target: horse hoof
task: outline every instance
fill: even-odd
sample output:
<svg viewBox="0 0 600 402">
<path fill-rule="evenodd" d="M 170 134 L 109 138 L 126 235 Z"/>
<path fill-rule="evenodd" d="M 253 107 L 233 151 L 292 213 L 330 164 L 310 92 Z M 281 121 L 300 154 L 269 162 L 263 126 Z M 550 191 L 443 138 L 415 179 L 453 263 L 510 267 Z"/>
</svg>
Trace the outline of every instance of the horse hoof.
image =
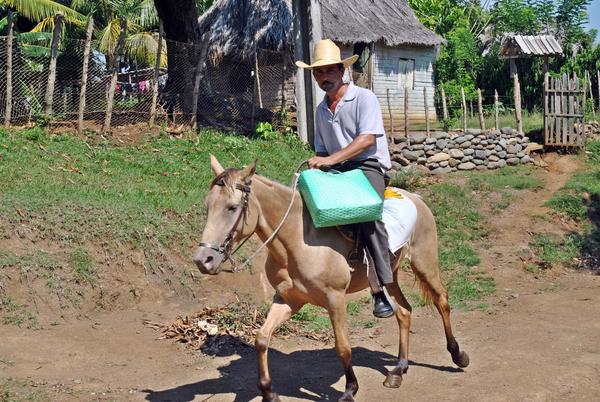
<svg viewBox="0 0 600 402">
<path fill-rule="evenodd" d="M 388 388 L 399 388 L 402 382 L 402 376 L 397 374 L 388 373 L 387 377 L 383 383 L 384 386 Z"/>
<path fill-rule="evenodd" d="M 272 393 L 267 397 L 263 396 L 262 402 L 281 402 L 279 397 L 277 393 Z"/>
<path fill-rule="evenodd" d="M 470 361 L 469 357 L 467 353 L 463 351 L 461 351 L 458 355 L 457 357 L 453 356 L 453 361 L 458 367 L 463 368 L 467 367 L 469 365 Z"/>
<path fill-rule="evenodd" d="M 346 392 L 338 401 L 339 402 L 354 402 L 354 399 L 351 393 Z"/>
</svg>

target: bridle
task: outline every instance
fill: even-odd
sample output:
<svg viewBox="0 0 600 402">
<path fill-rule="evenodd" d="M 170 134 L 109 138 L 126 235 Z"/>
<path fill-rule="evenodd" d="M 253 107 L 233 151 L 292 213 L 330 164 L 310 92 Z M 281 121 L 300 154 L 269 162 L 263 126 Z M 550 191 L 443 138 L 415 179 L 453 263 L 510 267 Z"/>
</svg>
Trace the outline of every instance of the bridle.
<svg viewBox="0 0 600 402">
<path fill-rule="evenodd" d="M 218 246 L 209 243 L 201 242 L 197 246 L 211 249 L 222 255 L 224 260 L 229 260 L 233 266 L 230 272 L 238 272 L 248 266 L 253 258 L 268 244 L 273 240 L 283 225 L 289 215 L 294 202 L 294 197 L 297 187 L 299 174 L 298 173 L 303 165 L 308 165 L 308 160 L 304 160 L 298 166 L 295 172 L 292 182 L 292 196 L 286 211 L 278 225 L 271 234 L 253 254 L 245 260 L 243 264 L 237 266 L 232 256 L 240 249 L 251 236 L 246 237 L 232 252 L 233 241 L 240 221 L 243 219 L 243 226 L 246 222 L 246 217 L 248 209 L 251 189 L 251 185 L 236 184 L 235 188 L 243 192 L 242 202 L 242 208 L 234 224 L 222 244 Z M 219 180 L 215 185 L 223 186 L 225 184 Z"/>
<path fill-rule="evenodd" d="M 215 245 L 210 243 L 200 242 L 197 246 L 211 249 L 222 255 L 224 260 L 228 260 L 235 265 L 235 261 L 233 260 L 232 255 L 235 254 L 250 237 L 250 235 L 240 243 L 233 252 L 231 251 L 239 223 L 242 221 L 242 229 L 246 222 L 249 203 L 249 199 L 251 191 L 251 186 L 238 183 L 234 187 L 242 192 L 242 207 L 236 220 L 223 242 L 219 245 Z M 232 271 L 237 271 L 234 267 Z M 215 184 L 221 186 L 224 184 Z"/>
</svg>

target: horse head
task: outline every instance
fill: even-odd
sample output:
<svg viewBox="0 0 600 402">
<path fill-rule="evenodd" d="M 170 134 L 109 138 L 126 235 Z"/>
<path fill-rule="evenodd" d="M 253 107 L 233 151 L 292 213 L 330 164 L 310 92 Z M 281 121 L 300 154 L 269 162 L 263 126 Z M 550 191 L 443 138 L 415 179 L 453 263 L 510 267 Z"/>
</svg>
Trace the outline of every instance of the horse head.
<svg viewBox="0 0 600 402">
<path fill-rule="evenodd" d="M 211 183 L 210 188 L 205 200 L 205 205 L 207 216 L 202 238 L 193 256 L 193 261 L 202 273 L 215 275 L 220 272 L 223 261 L 230 258 L 233 248 L 236 244 L 252 235 L 256 228 L 258 220 L 258 212 L 252 205 L 251 188 L 252 180 L 256 166 L 256 161 L 243 169 L 228 168 L 224 169 L 215 157 L 211 154 L 211 167 L 215 175 Z"/>
</svg>

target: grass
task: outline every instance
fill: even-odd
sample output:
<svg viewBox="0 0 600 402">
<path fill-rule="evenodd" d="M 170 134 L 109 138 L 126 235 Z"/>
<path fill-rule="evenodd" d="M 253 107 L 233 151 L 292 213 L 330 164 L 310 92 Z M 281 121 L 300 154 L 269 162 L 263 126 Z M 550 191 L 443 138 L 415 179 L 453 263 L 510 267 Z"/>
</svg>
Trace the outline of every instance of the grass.
<svg viewBox="0 0 600 402">
<path fill-rule="evenodd" d="M 574 259 L 580 254 L 581 248 L 580 239 L 575 235 L 569 235 L 563 238 L 547 235 L 536 234 L 529 244 L 530 248 L 534 251 L 537 257 L 536 264 L 542 268 L 551 268 L 558 265 L 573 265 Z"/>
<path fill-rule="evenodd" d="M 536 241 L 542 257 L 541 264 L 554 265 L 561 256 L 554 255 L 551 248 L 559 246 L 570 258 L 577 258 L 582 261 L 581 266 L 597 269 L 600 259 L 600 141 L 592 141 L 586 145 L 586 166 L 571 177 L 564 187 L 548 200 L 545 205 L 553 209 L 558 213 L 578 223 L 581 228 L 579 232 L 568 236 L 564 239 L 545 239 Z"/>
<path fill-rule="evenodd" d="M 494 278 L 472 273 L 470 270 L 464 268 L 456 271 L 450 278 L 448 282 L 449 300 L 450 304 L 461 309 L 469 310 L 476 309 L 485 309 L 487 306 L 481 303 L 474 303 L 495 292 L 495 283 Z"/>
<path fill-rule="evenodd" d="M 182 246 L 188 243 L 191 236 L 196 236 L 198 227 L 202 224 L 203 208 L 202 202 L 212 176 L 209 166 L 209 153 L 215 154 L 224 166 L 242 166 L 258 158 L 258 172 L 286 183 L 290 181 L 293 167 L 309 154 L 301 145 L 282 141 L 252 141 L 240 136 L 222 136 L 207 131 L 193 140 L 173 140 L 166 138 L 155 138 L 133 146 L 119 146 L 97 139 L 84 141 L 69 135 L 50 135 L 38 128 L 24 131 L 0 131 L 0 174 L 3 178 L 0 188 L 0 213 L 8 219 L 10 231 L 22 220 L 33 223 L 45 238 L 78 246 L 88 241 L 117 238 L 138 248 L 144 248 L 156 244 L 166 247 L 175 244 Z"/>
<path fill-rule="evenodd" d="M 469 179 L 470 185 L 474 190 L 485 191 L 501 191 L 507 189 L 521 190 L 526 189 L 538 189 L 543 187 L 543 184 L 533 176 L 533 172 L 528 166 L 517 166 L 515 167 L 509 166 L 504 168 L 495 170 L 488 172 L 469 172 L 467 175 Z"/>
<path fill-rule="evenodd" d="M 440 264 L 442 270 L 458 266 L 470 267 L 479 264 L 479 258 L 470 243 L 481 238 L 485 235 L 485 228 L 482 222 L 483 218 L 471 194 L 471 190 L 463 186 L 447 183 L 439 183 L 429 187 L 426 200 L 436 219 L 440 251 Z"/>
<path fill-rule="evenodd" d="M 12 325 L 20 327 L 24 326 L 29 329 L 38 329 L 38 324 L 37 317 L 27 310 L 23 306 L 17 305 L 9 296 L 4 296 L 0 301 L 0 311 L 3 315 L 2 320 L 3 324 L 8 325 Z"/>
<path fill-rule="evenodd" d="M 321 333 L 331 331 L 332 327 L 331 322 L 324 308 L 306 304 L 297 313 L 293 315 L 291 319 L 294 321 L 302 323 L 305 329 L 309 331 L 313 331 L 317 333 Z"/>
<path fill-rule="evenodd" d="M 1 380 L 0 385 L 0 402 L 43 402 L 51 400 L 44 392 L 33 387 L 28 381 L 11 378 Z"/>
<path fill-rule="evenodd" d="M 94 285 L 96 281 L 96 275 L 95 270 L 93 265 L 93 261 L 87 250 L 81 247 L 76 247 L 69 255 L 69 260 L 75 279 L 80 283 L 86 282 L 90 284 L 90 285 Z"/>
<path fill-rule="evenodd" d="M 531 112 L 524 110 L 522 112 L 522 119 L 523 131 L 526 133 L 543 129 L 543 113 L 535 111 Z M 462 115 L 460 114 L 455 117 L 448 120 L 448 128 L 441 119 L 429 125 L 432 130 L 462 130 L 463 126 Z M 516 129 L 516 122 L 514 112 L 507 112 L 503 113 L 499 113 L 499 128 L 506 127 L 511 127 Z M 467 116 L 467 128 L 480 128 L 479 118 L 476 112 L 473 117 Z M 494 128 L 495 124 L 495 119 L 493 114 L 484 114 L 484 121 L 486 129 Z M 424 122 L 423 124 L 415 124 L 410 126 L 410 130 L 423 131 L 426 129 Z"/>
</svg>

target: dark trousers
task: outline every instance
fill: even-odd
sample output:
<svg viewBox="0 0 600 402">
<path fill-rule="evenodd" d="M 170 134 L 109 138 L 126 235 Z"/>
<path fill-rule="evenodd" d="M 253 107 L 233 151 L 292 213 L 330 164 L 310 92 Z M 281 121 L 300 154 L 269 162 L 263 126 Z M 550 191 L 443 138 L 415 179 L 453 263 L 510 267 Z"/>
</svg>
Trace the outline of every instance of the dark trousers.
<svg viewBox="0 0 600 402">
<path fill-rule="evenodd" d="M 383 221 L 373 221 L 356 224 L 359 233 L 373 261 L 375 267 L 375 271 L 381 285 L 386 285 L 393 282 L 393 277 L 390 263 L 388 247 L 389 249 L 388 235 Z M 383 200 L 385 187 L 384 174 L 377 160 L 369 159 L 357 162 L 353 161 L 331 167 L 339 171 L 346 171 L 354 169 L 360 169 L 365 173 L 366 177 Z"/>
</svg>

